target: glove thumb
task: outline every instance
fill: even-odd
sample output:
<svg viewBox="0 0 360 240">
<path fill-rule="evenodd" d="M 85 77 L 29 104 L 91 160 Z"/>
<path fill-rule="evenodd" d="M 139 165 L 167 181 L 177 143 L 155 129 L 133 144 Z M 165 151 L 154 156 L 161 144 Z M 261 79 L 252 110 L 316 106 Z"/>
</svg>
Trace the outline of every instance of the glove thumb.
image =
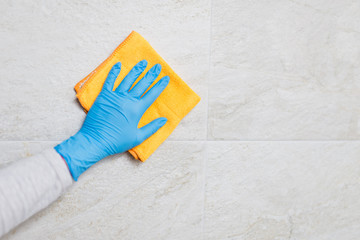
<svg viewBox="0 0 360 240">
<path fill-rule="evenodd" d="M 167 119 L 163 117 L 161 117 L 156 119 L 139 129 L 138 136 L 138 144 L 140 144 L 156 132 L 167 122 Z"/>
</svg>

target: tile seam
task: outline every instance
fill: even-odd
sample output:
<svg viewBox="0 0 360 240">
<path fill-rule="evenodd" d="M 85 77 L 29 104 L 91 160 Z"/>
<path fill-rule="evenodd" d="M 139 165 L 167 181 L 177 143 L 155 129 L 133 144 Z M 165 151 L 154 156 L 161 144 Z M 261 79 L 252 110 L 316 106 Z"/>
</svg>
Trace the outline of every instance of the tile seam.
<svg viewBox="0 0 360 240">
<path fill-rule="evenodd" d="M 209 2 L 210 6 L 209 21 L 209 37 L 208 48 L 209 46 L 208 53 L 208 78 L 206 84 L 207 103 L 206 108 L 206 131 L 205 148 L 205 152 L 203 158 L 203 187 L 202 191 L 203 197 L 202 207 L 201 228 L 201 239 L 205 240 L 205 214 L 206 208 L 205 210 L 206 200 L 206 191 L 207 173 L 208 151 L 209 130 L 209 103 L 210 99 L 209 94 L 209 87 L 212 76 L 212 54 L 211 56 L 212 50 L 212 38 L 213 16 L 213 1 L 211 0 Z"/>
</svg>

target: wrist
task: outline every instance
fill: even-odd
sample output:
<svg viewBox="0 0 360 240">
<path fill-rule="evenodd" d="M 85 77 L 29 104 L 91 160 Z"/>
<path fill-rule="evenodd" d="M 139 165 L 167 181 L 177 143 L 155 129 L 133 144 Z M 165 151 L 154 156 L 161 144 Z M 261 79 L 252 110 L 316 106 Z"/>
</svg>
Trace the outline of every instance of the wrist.
<svg viewBox="0 0 360 240">
<path fill-rule="evenodd" d="M 77 181 L 78 177 L 84 172 L 91 166 L 102 158 L 99 155 L 99 151 L 96 146 L 96 145 L 91 143 L 91 139 L 87 136 L 80 132 L 78 132 L 73 136 L 59 144 L 54 148 L 61 156 L 65 161 L 72 176 L 75 181 Z"/>
</svg>

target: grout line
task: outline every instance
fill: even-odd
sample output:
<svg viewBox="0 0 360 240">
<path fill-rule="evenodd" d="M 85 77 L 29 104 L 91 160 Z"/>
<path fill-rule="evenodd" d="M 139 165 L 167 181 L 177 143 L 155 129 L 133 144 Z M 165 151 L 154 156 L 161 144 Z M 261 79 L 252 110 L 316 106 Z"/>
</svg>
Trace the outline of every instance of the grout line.
<svg viewBox="0 0 360 240">
<path fill-rule="evenodd" d="M 59 142 L 59 143 L 65 140 L 66 139 L 59 141 L 61 140 L 33 140 L 25 139 L 23 140 L 0 140 L 0 144 L 2 142 Z"/>
<path fill-rule="evenodd" d="M 240 142 L 360 142 L 360 139 L 336 139 L 332 140 L 327 139 L 321 140 L 323 139 L 306 139 L 302 140 L 298 139 L 278 139 L 274 140 L 268 139 L 270 140 L 262 139 L 233 139 L 213 140 L 208 140 L 204 139 L 192 140 L 188 139 L 190 140 L 168 140 L 165 142 L 235 142 L 233 143 Z"/>
<path fill-rule="evenodd" d="M 209 5 L 210 3 L 209 24 L 209 41 L 208 45 L 209 49 L 208 56 L 208 78 L 206 84 L 207 82 L 207 91 L 206 120 L 206 143 L 209 139 L 209 87 L 212 76 L 212 42 L 212 32 L 213 10 L 213 2 L 214 1 L 210 0 Z M 204 240 L 205 236 L 204 234 L 205 230 L 205 216 L 206 194 L 206 189 L 207 173 L 208 151 L 208 144 L 205 143 L 205 152 L 203 158 L 203 184 L 202 189 L 203 199 L 202 206 L 201 227 L 201 239 Z"/>
<path fill-rule="evenodd" d="M 166 142 L 226 142 L 235 142 L 233 143 L 240 142 L 360 142 L 360 139 L 336 139 L 332 140 L 324 139 L 325 140 L 319 139 L 307 139 L 303 140 L 295 139 L 294 140 L 290 139 L 279 139 L 275 140 L 257 139 L 236 139 L 212 140 L 203 140 L 199 139 L 201 140 L 170 140 Z"/>
<path fill-rule="evenodd" d="M 208 70 L 207 89 L 207 96 L 206 115 L 206 138 L 208 141 L 209 137 L 209 95 L 209 88 L 210 82 L 212 78 L 212 53 L 212 11 L 213 13 L 212 8 L 213 5 L 212 0 L 210 0 L 210 6 L 209 29 L 209 43 L 208 62 Z"/>
<path fill-rule="evenodd" d="M 205 151 L 203 155 L 203 172 L 202 170 L 203 176 L 203 184 L 202 188 L 203 198 L 202 207 L 201 228 L 201 232 L 202 240 L 204 240 L 205 222 L 205 214 L 206 196 L 206 189 L 207 175 L 207 171 L 208 153 L 208 144 L 204 144 L 205 146 Z"/>
<path fill-rule="evenodd" d="M 237 143 L 244 142 L 360 142 L 360 139 L 336 139 L 332 140 L 324 139 L 325 140 L 319 139 L 306 139 L 302 140 L 296 139 L 280 139 L 274 140 L 268 139 L 270 140 L 262 139 L 230 139 L 216 140 L 212 140 L 200 139 L 194 140 L 188 139 L 190 140 L 167 140 L 164 142 L 217 142 L 223 142 L 227 143 L 227 142 L 231 143 L 232 142 Z M 0 143 L 5 142 L 57 142 L 59 143 L 65 140 L 30 140 L 26 139 L 24 140 L 0 140 Z"/>
</svg>

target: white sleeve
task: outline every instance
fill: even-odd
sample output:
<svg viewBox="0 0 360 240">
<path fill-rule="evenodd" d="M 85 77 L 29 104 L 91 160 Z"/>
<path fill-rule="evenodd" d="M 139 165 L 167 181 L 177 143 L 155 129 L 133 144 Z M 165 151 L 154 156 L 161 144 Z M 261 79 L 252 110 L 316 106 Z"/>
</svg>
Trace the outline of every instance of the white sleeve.
<svg viewBox="0 0 360 240">
<path fill-rule="evenodd" d="M 73 180 L 68 169 L 66 164 L 60 155 L 53 149 L 49 149 L 39 154 L 19 160 L 1 169 L 0 170 L 0 237 L 16 226 L 47 206 L 54 201 L 72 184 Z"/>
</svg>

